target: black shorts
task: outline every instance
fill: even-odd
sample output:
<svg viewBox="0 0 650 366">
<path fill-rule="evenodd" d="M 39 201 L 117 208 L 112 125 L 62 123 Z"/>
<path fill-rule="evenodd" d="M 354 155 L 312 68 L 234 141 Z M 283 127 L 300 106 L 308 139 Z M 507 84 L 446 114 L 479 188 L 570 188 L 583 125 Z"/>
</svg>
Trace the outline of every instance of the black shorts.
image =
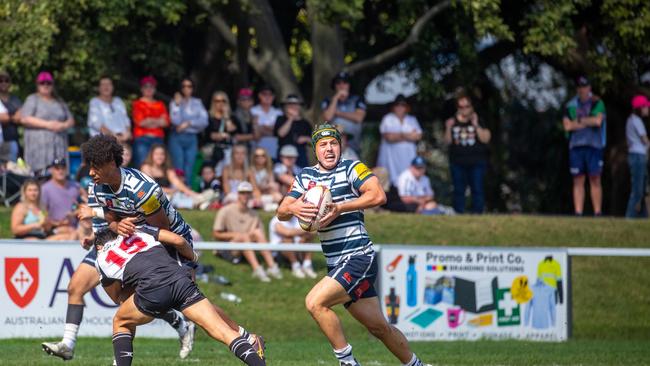
<svg viewBox="0 0 650 366">
<path fill-rule="evenodd" d="M 346 258 L 338 265 L 333 267 L 328 267 L 328 276 L 334 279 L 342 285 L 351 298 L 350 302 L 344 304 L 345 308 L 349 306 L 354 302 L 361 298 L 377 297 L 377 293 L 374 284 L 378 271 L 378 267 L 376 257 L 376 253 L 373 251 L 367 254 L 357 255 Z"/>
<path fill-rule="evenodd" d="M 93 267 L 95 267 L 95 263 L 97 258 L 97 252 L 95 246 L 93 245 L 86 255 L 82 261 L 82 263 L 85 263 Z"/>
<path fill-rule="evenodd" d="M 189 276 L 180 278 L 171 284 L 153 289 L 136 289 L 134 297 L 134 302 L 139 311 L 152 317 L 159 317 L 172 309 L 182 311 L 186 308 L 206 298 L 201 292 Z"/>
</svg>

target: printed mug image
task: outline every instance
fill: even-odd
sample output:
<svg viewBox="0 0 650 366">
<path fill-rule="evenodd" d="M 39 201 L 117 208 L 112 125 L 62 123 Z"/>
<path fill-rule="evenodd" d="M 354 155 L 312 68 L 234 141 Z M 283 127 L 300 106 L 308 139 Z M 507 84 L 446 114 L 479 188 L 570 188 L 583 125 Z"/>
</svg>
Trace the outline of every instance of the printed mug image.
<svg viewBox="0 0 650 366">
<path fill-rule="evenodd" d="M 453 329 L 456 328 L 464 323 L 465 319 L 465 313 L 462 308 L 451 308 L 447 309 L 447 314 L 448 326 Z"/>
</svg>

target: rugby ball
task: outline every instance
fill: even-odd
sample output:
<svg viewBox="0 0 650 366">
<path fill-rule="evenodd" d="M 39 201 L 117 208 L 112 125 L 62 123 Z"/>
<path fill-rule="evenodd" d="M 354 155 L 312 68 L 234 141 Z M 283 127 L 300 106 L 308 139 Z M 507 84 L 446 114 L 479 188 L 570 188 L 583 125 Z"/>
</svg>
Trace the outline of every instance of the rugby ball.
<svg viewBox="0 0 650 366">
<path fill-rule="evenodd" d="M 304 221 L 299 218 L 299 222 L 302 229 L 306 231 L 313 232 L 319 230 L 320 226 L 319 221 L 328 213 L 327 205 L 332 202 L 332 198 L 330 190 L 326 186 L 317 185 L 307 190 L 305 195 L 303 201 L 311 203 L 318 208 L 318 214 L 310 221 Z"/>
</svg>

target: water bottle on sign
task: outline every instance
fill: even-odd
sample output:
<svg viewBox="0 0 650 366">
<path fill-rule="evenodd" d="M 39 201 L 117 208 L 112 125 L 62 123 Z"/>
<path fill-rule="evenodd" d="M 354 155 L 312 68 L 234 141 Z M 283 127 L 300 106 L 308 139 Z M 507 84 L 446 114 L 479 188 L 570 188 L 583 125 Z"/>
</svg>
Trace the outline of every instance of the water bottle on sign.
<svg viewBox="0 0 650 366">
<path fill-rule="evenodd" d="M 414 256 L 409 256 L 408 269 L 406 274 L 407 300 L 407 304 L 409 307 L 413 307 L 417 305 L 417 272 L 415 267 L 415 263 L 416 255 L 412 255 Z"/>
</svg>

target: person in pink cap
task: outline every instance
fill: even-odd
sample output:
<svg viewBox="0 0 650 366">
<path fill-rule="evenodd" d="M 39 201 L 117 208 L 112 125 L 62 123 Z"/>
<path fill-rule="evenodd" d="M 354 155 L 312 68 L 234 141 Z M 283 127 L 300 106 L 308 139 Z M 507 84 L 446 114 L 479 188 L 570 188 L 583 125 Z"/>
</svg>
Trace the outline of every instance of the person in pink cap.
<svg viewBox="0 0 650 366">
<path fill-rule="evenodd" d="M 132 112 L 134 145 L 133 143 L 133 154 L 134 166 L 139 167 L 142 163 L 148 154 L 150 149 L 153 144 L 163 144 L 165 134 L 164 129 L 170 125 L 170 117 L 164 102 L 154 99 L 157 82 L 153 76 L 145 76 L 140 81 L 141 93 L 141 97 L 133 102 Z"/>
<path fill-rule="evenodd" d="M 24 154 L 26 162 L 34 172 L 39 173 L 44 172 L 50 163 L 56 159 L 68 159 L 68 130 L 74 126 L 75 122 L 73 116 L 65 102 L 55 93 L 54 80 L 51 73 L 47 71 L 41 71 L 36 78 L 37 92 L 28 96 L 21 110 L 21 122 L 25 128 L 24 133 Z"/>
<path fill-rule="evenodd" d="M 255 138 L 253 126 L 254 115 L 250 112 L 254 104 L 252 88 L 241 88 L 238 93 L 237 98 L 237 105 L 234 114 L 234 121 L 239 125 L 238 129 L 239 131 L 235 136 L 236 142 L 246 144 L 250 151 L 251 147 L 251 144 Z"/>
<path fill-rule="evenodd" d="M 631 218 L 641 218 L 648 217 L 648 213 L 645 201 L 645 188 L 648 175 L 647 170 L 647 155 L 650 144 L 642 118 L 648 117 L 650 108 L 650 102 L 646 96 L 642 95 L 637 95 L 632 98 L 631 104 L 632 106 L 632 112 L 626 123 L 626 135 L 628 147 L 628 162 L 630 167 L 631 183 L 631 189 L 626 211 L 626 217 Z"/>
</svg>

